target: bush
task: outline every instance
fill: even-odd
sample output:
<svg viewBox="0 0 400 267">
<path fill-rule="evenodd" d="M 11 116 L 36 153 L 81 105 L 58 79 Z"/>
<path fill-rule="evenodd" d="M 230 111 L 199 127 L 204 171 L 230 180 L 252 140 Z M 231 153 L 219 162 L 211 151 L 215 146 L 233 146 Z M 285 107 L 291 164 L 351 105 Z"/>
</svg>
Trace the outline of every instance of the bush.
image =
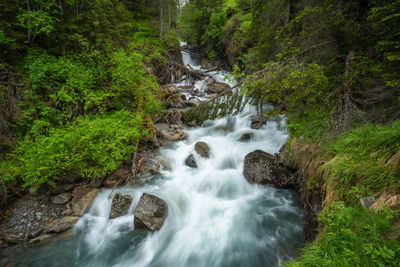
<svg viewBox="0 0 400 267">
<path fill-rule="evenodd" d="M 347 207 L 341 202 L 337 202 L 323 212 L 319 218 L 324 225 L 315 243 L 308 245 L 304 248 L 298 261 L 288 262 L 286 266 L 400 266 L 400 245 L 398 241 L 390 241 L 382 238 L 389 229 L 396 216 L 394 212 L 390 210 L 385 210 L 377 213 L 358 207 Z"/>
<path fill-rule="evenodd" d="M 14 177 L 21 177 L 24 183 L 24 187 L 31 186 L 36 187 L 44 183 L 52 185 L 61 180 L 69 173 L 74 173 L 86 178 L 95 178 L 103 176 L 114 170 L 130 157 L 135 149 L 135 143 L 147 133 L 141 129 L 141 118 L 126 111 L 120 111 L 113 114 L 106 115 L 90 116 L 79 118 L 73 123 L 63 127 L 51 129 L 48 135 L 39 135 L 34 138 L 27 138 L 18 145 L 12 155 L 13 165 L 7 170 Z"/>
</svg>

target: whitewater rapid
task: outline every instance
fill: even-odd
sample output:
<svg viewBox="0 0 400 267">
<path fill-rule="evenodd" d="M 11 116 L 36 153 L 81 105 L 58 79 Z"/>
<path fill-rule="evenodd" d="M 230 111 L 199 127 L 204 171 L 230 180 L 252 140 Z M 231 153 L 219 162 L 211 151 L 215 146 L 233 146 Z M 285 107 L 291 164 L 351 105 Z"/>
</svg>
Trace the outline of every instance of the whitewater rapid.
<svg viewBox="0 0 400 267">
<path fill-rule="evenodd" d="M 247 182 L 243 175 L 244 156 L 248 153 L 258 149 L 274 154 L 287 140 L 284 120 L 268 121 L 266 125 L 257 130 L 250 128 L 250 117 L 254 112 L 254 107 L 247 106 L 240 114 L 206 122 L 199 128 L 186 128 L 188 138 L 161 150 L 158 157 L 163 163 L 160 175 L 141 182 L 131 187 L 123 187 L 115 189 L 102 189 L 87 214 L 82 217 L 74 229 L 74 237 L 64 240 L 59 240 L 44 246 L 33 249 L 29 255 L 36 255 L 30 266 L 65 266 L 122 267 L 127 266 L 146 267 L 190 267 L 277 266 L 284 260 L 293 258 L 303 242 L 303 215 L 299 198 L 296 192 L 251 184 Z M 156 195 L 168 203 L 168 216 L 161 230 L 153 233 L 134 230 L 134 210 L 140 197 L 144 192 Z M 110 220 L 109 215 L 113 196 L 119 192 L 133 196 L 133 202 L 127 215 Z M 194 150 L 194 144 L 202 140 L 210 146 L 210 159 L 202 158 Z M 192 152 L 199 168 L 191 168 L 185 165 L 184 161 Z M 241 134 L 253 133 L 251 140 L 244 142 L 239 141 Z M 224 72 L 213 72 L 214 77 L 224 82 Z M 184 62 L 201 69 L 190 60 L 190 55 L 184 56 Z M 203 81 L 198 81 L 195 87 L 200 89 Z"/>
</svg>

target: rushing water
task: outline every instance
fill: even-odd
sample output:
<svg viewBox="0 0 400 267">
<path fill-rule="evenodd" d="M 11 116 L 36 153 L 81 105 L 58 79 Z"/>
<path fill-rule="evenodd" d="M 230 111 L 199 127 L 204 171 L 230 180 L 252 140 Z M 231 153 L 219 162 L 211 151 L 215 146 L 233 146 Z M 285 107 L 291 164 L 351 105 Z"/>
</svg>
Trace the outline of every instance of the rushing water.
<svg viewBox="0 0 400 267">
<path fill-rule="evenodd" d="M 274 154 L 286 140 L 287 136 L 276 121 L 270 121 L 259 130 L 250 129 L 251 107 L 247 107 L 240 115 L 205 122 L 202 127 L 186 129 L 189 135 L 187 140 L 175 143 L 173 147 L 164 149 L 159 153 L 165 163 L 162 170 L 162 175 L 150 179 L 132 187 L 125 187 L 115 190 L 103 189 L 94 202 L 89 212 L 82 217 L 74 229 L 74 237 L 56 241 L 45 245 L 27 250 L 20 258 L 20 265 L 37 266 L 91 266 L 95 267 L 110 266 L 198 267 L 231 266 L 278 266 L 283 260 L 292 258 L 303 241 L 303 216 L 297 194 L 291 191 L 249 184 L 243 176 L 243 161 L 246 154 L 258 148 Z M 168 216 L 161 230 L 153 233 L 134 232 L 133 217 L 134 208 L 143 192 L 157 195 L 168 203 Z M 118 192 L 131 195 L 134 200 L 127 215 L 112 220 L 108 219 L 113 195 Z M 211 149 L 210 159 L 201 158 L 194 151 L 194 144 L 198 141 L 205 141 Z M 194 169 L 185 166 L 184 162 L 189 153 L 194 153 L 198 168 Z M 246 142 L 238 141 L 243 133 L 254 133 L 253 139 Z M 223 81 L 223 72 L 214 72 L 214 77 Z M 194 64 L 189 55 L 184 55 L 184 62 Z M 202 81 L 198 81 L 195 86 L 200 88 Z"/>
</svg>

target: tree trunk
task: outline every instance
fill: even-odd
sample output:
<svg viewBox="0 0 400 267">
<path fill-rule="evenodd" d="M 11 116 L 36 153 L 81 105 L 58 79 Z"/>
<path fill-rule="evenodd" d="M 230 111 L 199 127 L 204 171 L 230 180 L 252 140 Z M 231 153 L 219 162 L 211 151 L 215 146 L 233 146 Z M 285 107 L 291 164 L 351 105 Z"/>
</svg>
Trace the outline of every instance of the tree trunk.
<svg viewBox="0 0 400 267">
<path fill-rule="evenodd" d="M 339 114 L 338 127 L 338 131 L 341 132 L 348 130 L 349 126 L 349 122 L 353 111 L 352 104 L 350 99 L 351 93 L 351 89 L 348 84 L 349 80 L 349 76 L 352 71 L 352 64 L 354 59 L 355 51 L 349 51 L 346 57 L 346 63 L 343 82 L 340 88 L 339 97 L 339 108 L 338 110 Z"/>
<path fill-rule="evenodd" d="M 287 0 L 286 3 L 286 8 L 285 21 L 285 25 L 287 25 L 289 23 L 290 19 L 290 14 L 291 4 L 291 0 Z"/>
<path fill-rule="evenodd" d="M 159 6 L 160 10 L 159 8 L 160 13 L 159 18 L 160 16 L 160 27 L 159 34 L 160 36 L 159 37 L 161 41 L 163 38 L 163 0 L 160 0 L 160 8 Z"/>
<path fill-rule="evenodd" d="M 171 27 L 171 19 L 172 21 L 171 15 L 172 17 L 171 10 L 171 0 L 169 0 L 168 5 L 168 28 L 170 31 Z"/>
<path fill-rule="evenodd" d="M 29 14 L 28 21 L 28 42 L 30 42 L 31 36 L 31 23 L 30 4 L 29 0 L 27 0 L 27 6 Z"/>
</svg>

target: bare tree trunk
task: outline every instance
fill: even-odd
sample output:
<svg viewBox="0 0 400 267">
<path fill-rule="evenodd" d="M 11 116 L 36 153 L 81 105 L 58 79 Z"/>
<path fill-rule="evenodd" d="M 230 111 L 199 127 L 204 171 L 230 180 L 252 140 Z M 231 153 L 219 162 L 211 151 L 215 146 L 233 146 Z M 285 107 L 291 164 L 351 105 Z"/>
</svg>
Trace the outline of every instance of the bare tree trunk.
<svg viewBox="0 0 400 267">
<path fill-rule="evenodd" d="M 168 3 L 168 28 L 170 31 L 171 27 L 171 19 L 172 21 L 171 15 L 172 17 L 171 10 L 171 0 L 169 0 Z"/>
<path fill-rule="evenodd" d="M 27 6 L 29 14 L 28 21 L 28 42 L 30 42 L 31 36 L 31 23 L 30 4 L 29 0 L 27 0 Z"/>
<path fill-rule="evenodd" d="M 289 23 L 290 19 L 290 14 L 291 4 L 291 0 L 287 0 L 286 3 L 286 8 L 285 25 L 287 25 Z"/>
<path fill-rule="evenodd" d="M 160 27 L 159 34 L 160 36 L 159 37 L 161 41 L 163 38 L 163 0 L 160 0 L 160 16 L 159 14 L 160 20 Z"/>
<path fill-rule="evenodd" d="M 352 64 L 354 59 L 355 51 L 349 51 L 346 57 L 346 63 L 343 83 L 340 88 L 339 95 L 339 106 L 338 110 L 339 114 L 338 127 L 338 131 L 341 132 L 348 130 L 349 126 L 349 122 L 353 111 L 352 104 L 350 99 L 351 93 L 351 89 L 348 84 L 349 80 L 349 76 L 352 70 Z"/>
</svg>

